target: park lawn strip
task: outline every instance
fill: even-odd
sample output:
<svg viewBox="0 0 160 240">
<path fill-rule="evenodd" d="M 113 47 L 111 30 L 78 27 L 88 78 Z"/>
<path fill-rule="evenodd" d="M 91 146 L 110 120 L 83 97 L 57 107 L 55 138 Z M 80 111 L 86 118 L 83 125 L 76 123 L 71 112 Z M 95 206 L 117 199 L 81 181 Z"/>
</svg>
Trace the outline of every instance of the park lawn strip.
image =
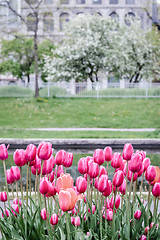
<svg viewBox="0 0 160 240">
<path fill-rule="evenodd" d="M 1 114 L 0 123 L 0 128 L 43 128 L 60 127 L 64 128 L 71 127 L 87 127 L 122 128 L 160 128 L 159 122 L 160 114 L 160 99 L 126 99 L 118 98 L 114 99 L 108 98 L 99 99 L 87 98 L 52 98 L 46 99 L 40 98 L 36 99 L 32 98 L 0 98 L 0 110 Z"/>
<path fill-rule="evenodd" d="M 159 130 L 151 132 L 134 132 L 130 131 L 126 132 L 118 131 L 112 132 L 114 131 L 43 131 L 33 130 L 7 129 L 3 128 L 5 129 L 0 129 L 0 138 L 24 138 L 22 139 L 31 138 L 44 138 L 59 139 L 69 138 L 67 139 L 76 138 L 124 138 L 160 138 L 160 132 Z"/>
</svg>

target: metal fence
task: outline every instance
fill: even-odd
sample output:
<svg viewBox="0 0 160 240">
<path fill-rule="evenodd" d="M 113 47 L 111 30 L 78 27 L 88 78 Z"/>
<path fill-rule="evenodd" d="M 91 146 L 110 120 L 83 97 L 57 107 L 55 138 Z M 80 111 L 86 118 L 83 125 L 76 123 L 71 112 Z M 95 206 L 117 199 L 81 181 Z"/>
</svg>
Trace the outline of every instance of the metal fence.
<svg viewBox="0 0 160 240">
<path fill-rule="evenodd" d="M 143 83 L 136 84 L 130 83 L 126 83 L 123 81 L 116 83 L 109 83 L 106 81 L 96 83 L 92 83 L 88 81 L 86 82 L 82 82 L 76 83 L 74 80 L 69 82 L 55 82 L 39 83 L 39 93 L 40 97 L 73 97 L 104 98 L 156 98 L 160 98 L 160 84 L 153 83 L 149 83 L 141 84 Z M 34 84 L 30 84 L 28 87 L 23 84 L 11 85 L 2 84 L 1 82 L 0 87 L 0 97 L 34 97 Z"/>
</svg>

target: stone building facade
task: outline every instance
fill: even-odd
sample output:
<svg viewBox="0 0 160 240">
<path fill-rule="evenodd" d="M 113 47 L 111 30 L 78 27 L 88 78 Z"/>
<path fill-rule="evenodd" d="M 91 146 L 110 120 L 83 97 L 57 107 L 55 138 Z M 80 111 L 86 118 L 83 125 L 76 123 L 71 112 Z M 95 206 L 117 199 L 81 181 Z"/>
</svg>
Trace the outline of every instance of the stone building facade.
<svg viewBox="0 0 160 240">
<path fill-rule="evenodd" d="M 77 14 L 98 14 L 104 17 L 108 17 L 117 18 L 121 25 L 128 24 L 127 21 L 128 16 L 132 18 L 137 17 L 141 19 L 143 30 L 151 26 L 152 22 L 145 10 L 145 8 L 152 17 L 156 12 L 155 7 L 156 6 L 153 1 L 147 0 L 42 0 L 39 10 L 39 27 L 38 36 L 43 39 L 51 37 L 58 41 L 64 34 L 64 24 Z M 0 0 L 0 20 L 1 36 L 9 36 L 10 32 L 14 32 L 16 31 L 22 34 L 30 36 L 33 34 L 32 28 L 34 27 L 34 19 L 31 13 L 31 10 L 24 0 L 10 0 L 13 8 L 25 18 L 28 22 L 28 27 L 10 10 L 7 7 L 3 2 L 3 0 Z M 34 7 L 34 3 L 38 0 L 28 0 Z"/>
</svg>

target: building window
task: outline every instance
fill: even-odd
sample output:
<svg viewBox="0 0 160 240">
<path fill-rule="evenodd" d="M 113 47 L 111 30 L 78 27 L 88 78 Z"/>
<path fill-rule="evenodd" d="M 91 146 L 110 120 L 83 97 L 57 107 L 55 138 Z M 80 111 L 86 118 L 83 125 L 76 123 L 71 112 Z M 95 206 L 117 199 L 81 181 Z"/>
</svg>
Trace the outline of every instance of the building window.
<svg viewBox="0 0 160 240">
<path fill-rule="evenodd" d="M 110 0 L 110 2 L 108 3 L 113 4 L 118 4 L 118 0 Z"/>
<path fill-rule="evenodd" d="M 31 13 L 31 15 L 30 13 L 27 17 L 27 25 L 28 31 L 35 31 L 36 27 L 36 19 L 35 15 Z"/>
<path fill-rule="evenodd" d="M 114 19 L 117 20 L 119 20 L 119 16 L 116 12 L 112 12 L 109 16 Z"/>
<path fill-rule="evenodd" d="M 65 24 L 68 22 L 69 22 L 69 14 L 67 13 L 62 13 L 60 16 L 60 31 L 63 31 L 64 29 Z"/>
<path fill-rule="evenodd" d="M 61 4 L 69 4 L 69 0 L 61 0 Z"/>
<path fill-rule="evenodd" d="M 135 17 L 135 14 L 133 12 L 129 12 L 129 13 L 125 15 L 125 24 L 128 26 L 130 26 L 132 21 L 134 21 Z"/>
<path fill-rule="evenodd" d="M 101 4 L 103 2 L 100 0 L 93 0 L 93 4 Z"/>
<path fill-rule="evenodd" d="M 77 0 L 77 4 L 85 4 L 85 0 Z"/>
<path fill-rule="evenodd" d="M 53 4 L 53 0 L 44 0 L 44 4 Z"/>
<path fill-rule="evenodd" d="M 54 30 L 53 20 L 53 16 L 52 13 L 45 13 L 43 19 L 43 27 L 45 32 L 50 32 Z"/>
<path fill-rule="evenodd" d="M 126 4 L 135 4 L 135 0 L 126 0 Z"/>
</svg>

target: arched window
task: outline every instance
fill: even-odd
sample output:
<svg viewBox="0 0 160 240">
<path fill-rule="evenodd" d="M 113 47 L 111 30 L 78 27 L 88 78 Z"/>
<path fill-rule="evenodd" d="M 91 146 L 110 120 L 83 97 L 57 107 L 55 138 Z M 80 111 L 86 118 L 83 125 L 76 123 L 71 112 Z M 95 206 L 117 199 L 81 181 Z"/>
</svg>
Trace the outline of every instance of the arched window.
<svg viewBox="0 0 160 240">
<path fill-rule="evenodd" d="M 63 31 L 64 30 L 64 26 L 68 21 L 69 23 L 69 14 L 67 13 L 62 13 L 60 16 L 60 31 Z"/>
<path fill-rule="evenodd" d="M 85 4 L 85 0 L 77 0 L 77 2 L 76 0 L 77 4 Z"/>
<path fill-rule="evenodd" d="M 36 18 L 34 14 L 30 13 L 27 17 L 27 23 L 28 31 L 35 31 L 36 25 Z"/>
<path fill-rule="evenodd" d="M 54 30 L 53 16 L 52 13 L 48 13 L 50 12 L 46 13 L 45 12 L 43 19 L 43 28 L 45 32 L 50 32 Z"/>
<path fill-rule="evenodd" d="M 135 0 L 126 0 L 126 4 L 135 4 Z"/>
<path fill-rule="evenodd" d="M 130 26 L 132 21 L 134 21 L 135 15 L 133 12 L 129 12 L 129 13 L 125 15 L 125 22 L 127 26 Z"/>
<path fill-rule="evenodd" d="M 116 12 L 112 12 L 109 16 L 114 19 L 117 20 L 119 20 L 119 16 Z"/>
<path fill-rule="evenodd" d="M 110 0 L 110 2 L 108 3 L 113 4 L 118 4 L 118 0 Z"/>
</svg>

